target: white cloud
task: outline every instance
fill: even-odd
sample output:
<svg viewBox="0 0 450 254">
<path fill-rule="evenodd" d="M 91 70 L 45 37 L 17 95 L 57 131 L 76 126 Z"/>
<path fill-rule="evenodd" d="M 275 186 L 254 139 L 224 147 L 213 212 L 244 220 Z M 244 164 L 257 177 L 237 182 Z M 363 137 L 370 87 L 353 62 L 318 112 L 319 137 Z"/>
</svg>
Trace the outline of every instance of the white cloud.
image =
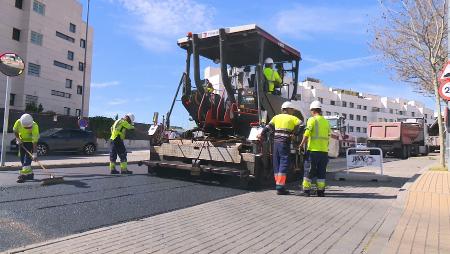
<svg viewBox="0 0 450 254">
<path fill-rule="evenodd" d="M 118 81 L 110 81 L 106 82 L 99 82 L 101 83 L 92 82 L 91 85 L 92 88 L 104 88 L 108 87 L 115 86 L 119 85 L 121 83 Z"/>
<path fill-rule="evenodd" d="M 346 36 L 366 33 L 367 22 L 369 22 L 368 15 L 375 11 L 372 9 L 353 9 L 337 7 L 305 6 L 303 5 L 297 5 L 293 8 L 292 8 L 278 12 L 275 16 L 275 21 L 276 27 L 280 33 L 289 35 L 295 38 L 302 39 L 310 39 L 319 34 L 338 34 Z"/>
<path fill-rule="evenodd" d="M 117 105 L 121 105 L 127 103 L 127 100 L 126 99 L 114 98 L 116 99 L 112 99 L 109 103 L 108 101 L 108 105 L 116 106 Z"/>
<path fill-rule="evenodd" d="M 367 65 L 372 64 L 377 57 L 376 55 L 371 55 L 373 56 L 367 56 L 363 57 L 346 59 L 330 62 L 324 62 L 320 63 L 315 66 L 308 68 L 304 69 L 301 73 L 306 76 L 310 75 L 314 75 L 322 73 L 326 73 L 348 69 Z"/>
<path fill-rule="evenodd" d="M 134 36 L 143 46 L 151 50 L 156 51 L 168 50 L 175 44 L 175 40 L 183 36 L 189 31 L 200 32 L 211 27 L 212 18 L 214 11 L 213 7 L 201 4 L 194 0 L 112 0 L 112 2 L 119 3 L 129 12 L 136 17 L 135 24 L 127 24 L 131 27 Z"/>
</svg>

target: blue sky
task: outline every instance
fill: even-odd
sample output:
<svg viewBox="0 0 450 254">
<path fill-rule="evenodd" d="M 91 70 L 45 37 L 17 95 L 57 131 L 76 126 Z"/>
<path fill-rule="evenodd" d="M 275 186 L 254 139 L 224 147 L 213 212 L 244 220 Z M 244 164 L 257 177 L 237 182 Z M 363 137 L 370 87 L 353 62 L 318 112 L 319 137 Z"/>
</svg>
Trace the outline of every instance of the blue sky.
<svg viewBox="0 0 450 254">
<path fill-rule="evenodd" d="M 368 48 L 371 39 L 370 28 L 379 13 L 379 5 L 377 0 L 303 1 L 253 1 L 175 0 L 93 0 L 91 4 L 90 22 L 94 29 L 94 47 L 90 112 L 91 116 L 101 115 L 112 116 L 129 112 L 135 112 L 137 122 L 150 122 L 154 111 L 166 114 L 184 68 L 185 52 L 177 47 L 176 40 L 186 35 L 188 31 L 199 32 L 210 29 L 255 23 L 300 51 L 303 57 L 300 67 L 300 81 L 307 76 L 320 79 L 328 86 L 343 88 L 395 97 L 403 97 L 423 101 L 429 108 L 434 108 L 433 101 L 413 92 L 410 86 L 390 80 L 390 74 L 377 59 L 377 53 Z M 173 113 L 172 124 L 187 127 L 188 123 L 185 111 L 179 103 Z M 81 1 L 86 7 L 86 0 Z"/>
</svg>

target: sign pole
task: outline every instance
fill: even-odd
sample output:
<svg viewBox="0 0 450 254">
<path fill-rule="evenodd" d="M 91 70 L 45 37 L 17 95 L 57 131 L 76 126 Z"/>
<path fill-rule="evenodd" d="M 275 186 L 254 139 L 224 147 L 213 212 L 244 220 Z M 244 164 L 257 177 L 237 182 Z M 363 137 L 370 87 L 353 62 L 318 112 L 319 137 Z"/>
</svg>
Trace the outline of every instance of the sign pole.
<svg viewBox="0 0 450 254">
<path fill-rule="evenodd" d="M 446 147 L 445 151 L 446 153 L 447 170 L 450 171 L 450 153 L 449 149 L 450 143 L 450 131 L 449 131 L 447 126 L 449 126 L 446 122 L 446 127 L 445 129 L 447 130 L 445 134 L 446 144 L 445 143 Z M 450 11 L 450 1 L 448 0 L 446 0 L 447 13 L 448 21 L 450 21 L 450 15 L 449 17 Z M 447 61 L 449 61 L 450 59 L 450 43 L 448 43 L 448 48 L 447 57 L 448 57 Z M 450 30 L 447 24 L 447 29 L 448 37 L 446 38 L 450 38 L 449 36 L 450 34 Z M 447 106 L 446 104 L 447 109 L 450 108 L 450 101 L 447 101 Z M 449 121 L 449 116 L 447 116 L 447 121 Z M 443 116 L 439 116 L 437 117 L 441 117 Z M 449 112 L 448 109 L 447 112 Z"/>
<path fill-rule="evenodd" d="M 5 96 L 4 115 L 3 125 L 2 140 L 2 145 L 0 162 L 0 166 L 5 166 L 5 160 L 6 162 L 5 154 L 6 156 L 7 139 L 6 135 L 7 135 L 8 124 L 9 116 L 9 111 L 10 91 L 11 90 L 10 83 L 10 78 L 8 75 L 6 78 L 6 92 Z"/>
</svg>

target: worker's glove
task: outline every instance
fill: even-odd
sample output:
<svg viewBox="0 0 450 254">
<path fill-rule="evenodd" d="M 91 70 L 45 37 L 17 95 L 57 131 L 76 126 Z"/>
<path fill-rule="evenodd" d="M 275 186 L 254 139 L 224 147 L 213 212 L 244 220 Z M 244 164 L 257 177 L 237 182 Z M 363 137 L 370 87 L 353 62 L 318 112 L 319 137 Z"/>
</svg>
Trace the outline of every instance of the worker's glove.
<svg viewBox="0 0 450 254">
<path fill-rule="evenodd" d="M 32 158 L 35 162 L 37 159 L 37 153 L 33 153 L 32 156 Z"/>
<path fill-rule="evenodd" d="M 16 144 L 20 146 L 22 143 L 22 141 L 20 139 L 16 138 Z"/>
</svg>

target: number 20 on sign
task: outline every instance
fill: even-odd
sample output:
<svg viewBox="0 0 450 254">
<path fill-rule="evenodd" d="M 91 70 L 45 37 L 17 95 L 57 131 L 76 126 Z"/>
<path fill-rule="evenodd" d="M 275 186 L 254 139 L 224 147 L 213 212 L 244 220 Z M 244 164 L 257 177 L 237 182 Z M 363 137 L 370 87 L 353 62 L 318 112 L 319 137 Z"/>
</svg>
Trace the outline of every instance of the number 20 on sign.
<svg viewBox="0 0 450 254">
<path fill-rule="evenodd" d="M 439 93 L 442 99 L 449 101 L 450 101 L 450 80 L 448 79 L 441 83 L 441 84 L 439 88 Z"/>
</svg>

